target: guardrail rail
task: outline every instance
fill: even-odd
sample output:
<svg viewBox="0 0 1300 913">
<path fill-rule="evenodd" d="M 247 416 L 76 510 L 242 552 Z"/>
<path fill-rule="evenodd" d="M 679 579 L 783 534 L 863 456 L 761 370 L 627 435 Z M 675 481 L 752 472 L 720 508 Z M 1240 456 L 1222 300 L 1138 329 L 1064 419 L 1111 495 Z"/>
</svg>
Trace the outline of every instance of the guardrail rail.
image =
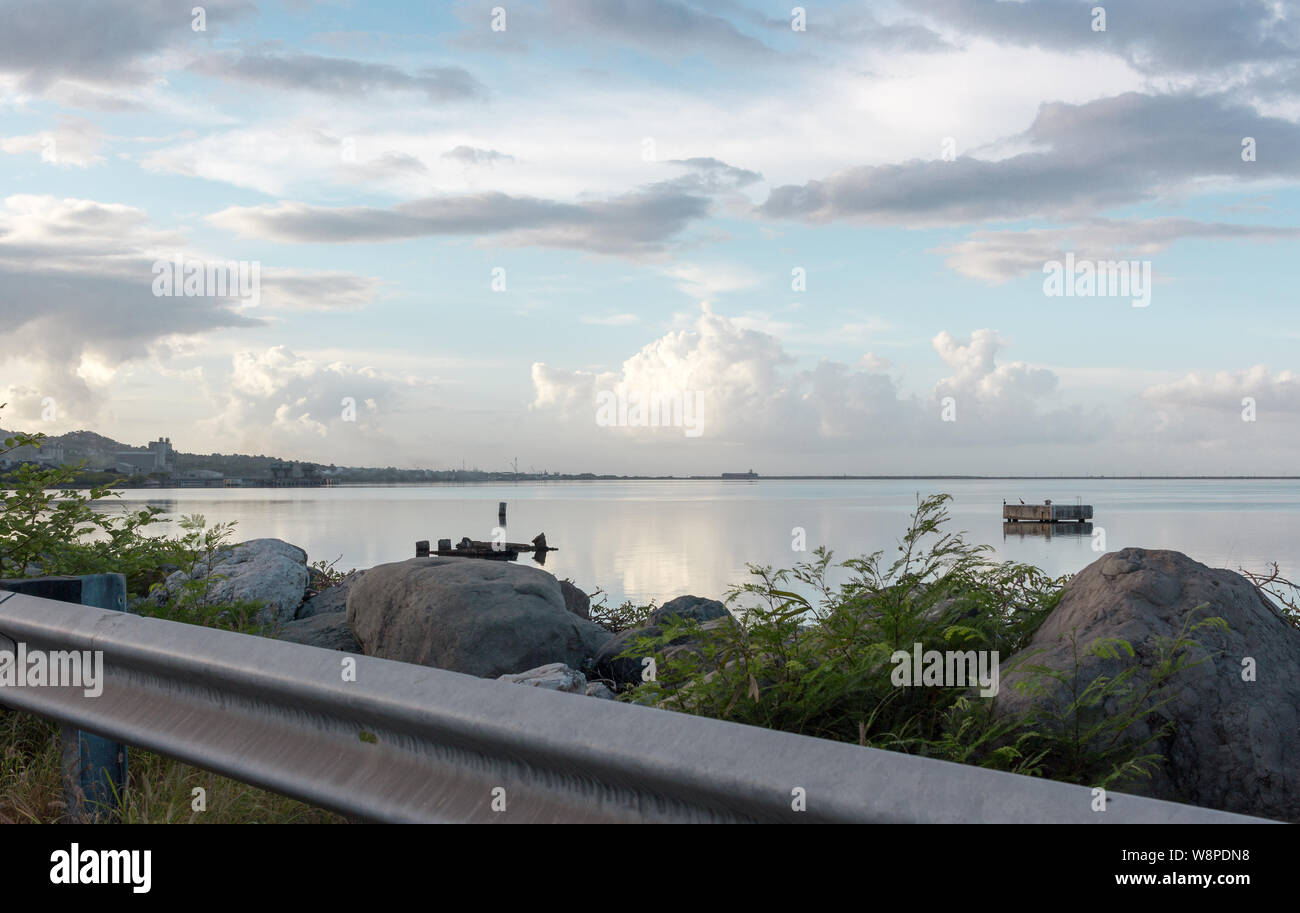
<svg viewBox="0 0 1300 913">
<path fill-rule="evenodd" d="M 394 822 L 548 822 L 1247 823 L 1260 819 L 1112 792 L 1105 812 L 1095 812 L 1089 788 L 616 702 L 536 689 L 408 664 L 133 615 L 23 594 L 0 592 L 0 651 L 24 642 L 29 650 L 104 651 L 104 684 L 98 698 L 71 687 L 0 687 L 0 703 L 361 819 Z"/>
</svg>

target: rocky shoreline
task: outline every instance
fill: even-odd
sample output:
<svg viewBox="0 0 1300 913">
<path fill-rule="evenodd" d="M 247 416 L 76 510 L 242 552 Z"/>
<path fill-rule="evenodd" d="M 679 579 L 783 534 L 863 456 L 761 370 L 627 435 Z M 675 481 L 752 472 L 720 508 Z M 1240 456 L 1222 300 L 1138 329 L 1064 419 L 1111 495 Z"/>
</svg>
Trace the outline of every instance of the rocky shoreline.
<svg viewBox="0 0 1300 913">
<path fill-rule="evenodd" d="M 1130 548 L 1101 557 L 1067 582 L 1061 601 L 1039 628 L 1028 648 L 1003 660 L 996 715 L 1022 712 L 1034 702 L 1069 702 L 1064 683 L 1055 692 L 1018 688 L 1034 665 L 1079 669 L 1078 683 L 1119 675 L 1126 662 L 1147 675 L 1162 661 L 1162 649 L 1180 636 L 1191 614 L 1221 618 L 1224 624 L 1199 633 L 1191 664 L 1179 672 L 1179 689 L 1152 719 L 1138 722 L 1134 735 L 1143 736 L 1169 721 L 1173 731 L 1155 744 L 1163 759 L 1150 778 L 1127 790 L 1154 797 L 1276 819 L 1300 821 L 1300 632 L 1245 577 L 1228 570 L 1209 568 L 1178 552 Z M 308 565 L 304 550 L 279 540 L 257 539 L 227 548 L 214 564 L 213 598 L 261 600 L 275 636 L 283 640 L 605 699 L 641 680 L 640 662 L 617 657 L 634 637 L 658 635 L 671 617 L 690 618 L 707 627 L 731 623 L 731 614 L 719 600 L 684 594 L 662 605 L 637 629 L 615 633 L 590 620 L 590 598 L 579 588 L 538 568 L 510 563 L 446 557 L 414 558 L 357 571 L 333 584 Z M 1131 658 L 1074 650 L 1073 646 L 1120 638 L 1134 648 Z M 186 576 L 178 571 L 165 586 L 178 587 Z"/>
</svg>

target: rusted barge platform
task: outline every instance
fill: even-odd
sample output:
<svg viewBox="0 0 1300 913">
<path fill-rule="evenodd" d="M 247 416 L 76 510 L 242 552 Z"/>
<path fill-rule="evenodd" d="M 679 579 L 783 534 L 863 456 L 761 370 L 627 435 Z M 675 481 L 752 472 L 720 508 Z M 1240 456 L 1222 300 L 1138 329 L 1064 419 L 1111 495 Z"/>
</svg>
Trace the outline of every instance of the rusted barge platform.
<svg viewBox="0 0 1300 913">
<path fill-rule="evenodd" d="M 1022 504 L 1014 505 L 1003 501 L 1003 520 L 1008 523 L 1044 523 L 1049 524 L 1069 522 L 1082 523 L 1093 519 L 1093 506 L 1087 505 L 1053 504 L 1052 500 L 1045 500 L 1043 504 Z"/>
</svg>

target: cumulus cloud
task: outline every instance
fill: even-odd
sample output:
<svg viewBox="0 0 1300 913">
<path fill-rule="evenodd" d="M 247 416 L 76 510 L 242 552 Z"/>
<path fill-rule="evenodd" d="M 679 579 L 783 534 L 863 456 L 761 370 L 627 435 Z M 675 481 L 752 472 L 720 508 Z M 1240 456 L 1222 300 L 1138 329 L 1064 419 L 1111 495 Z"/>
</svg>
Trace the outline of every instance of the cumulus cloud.
<svg viewBox="0 0 1300 913">
<path fill-rule="evenodd" d="M 145 211 L 126 205 L 39 195 L 17 195 L 6 198 L 0 212 L 0 314 L 4 316 L 6 344 L 0 352 L 0 362 L 8 371 L 21 360 L 30 379 L 24 384 L 59 400 L 65 412 L 90 418 L 104 402 L 116 369 L 130 361 L 165 356 L 172 338 L 195 336 L 218 330 L 253 328 L 266 323 L 245 301 L 232 296 L 158 296 L 154 294 L 155 262 L 176 257 L 226 263 L 195 250 L 181 232 L 153 228 Z M 267 311 L 280 307 L 350 308 L 359 306 L 375 293 L 378 281 L 341 272 L 265 269 L 261 307 Z"/>
<path fill-rule="evenodd" d="M 981 330 L 962 341 L 945 332 L 935 337 L 932 347 L 952 372 L 923 397 L 904 392 L 899 378 L 889 374 L 889 363 L 868 352 L 855 366 L 824 358 L 805 370 L 774 335 L 745 327 L 705 305 L 691 328 L 665 334 L 610 371 L 565 371 L 540 362 L 533 365 L 534 410 L 554 415 L 576 427 L 614 439 L 665 441 L 675 434 L 671 429 L 633 426 L 595 429 L 597 397 L 602 391 L 624 398 L 691 393 L 698 397 L 704 438 L 710 445 L 797 448 L 927 445 L 942 441 L 982 444 L 1017 441 L 1080 440 L 1101 433 L 1103 418 L 1054 404 L 1058 380 L 1052 371 L 1018 362 L 998 364 L 997 356 L 1004 343 L 994 330 Z M 957 400 L 957 422 L 941 419 L 945 396 Z"/>
<path fill-rule="evenodd" d="M 217 412 L 196 426 L 204 434 L 230 441 L 245 451 L 315 454 L 325 462 L 343 462 L 347 456 L 373 452 L 373 446 L 392 446 L 391 417 L 408 406 L 407 397 L 426 385 L 422 379 L 370 367 L 317 359 L 280 345 L 257 351 L 244 351 L 233 354 L 230 371 L 212 396 Z"/>
<path fill-rule="evenodd" d="M 1207 373 L 1190 373 L 1177 380 L 1148 387 L 1143 393 L 1143 398 L 1150 403 L 1166 407 L 1206 409 L 1234 413 L 1241 412 L 1243 398 L 1249 397 L 1255 399 L 1258 409 L 1300 413 L 1300 376 L 1289 370 L 1273 373 L 1266 365 L 1257 365 L 1244 370 Z"/>
<path fill-rule="evenodd" d="M 1295 449 L 1300 448 L 1300 376 L 1289 370 L 1275 372 L 1263 364 L 1243 369 L 1188 373 L 1181 378 L 1145 387 L 1118 424 L 1116 441 L 1139 452 L 1158 446 L 1173 470 L 1239 474 L 1293 473 Z"/>
<path fill-rule="evenodd" d="M 967 443 L 1002 443 L 1083 442 L 1093 440 L 1108 430 L 1108 421 L 1101 415 L 1056 403 L 1059 381 L 1054 371 L 1020 362 L 997 363 L 997 355 L 1006 343 L 994 329 L 979 329 L 962 341 L 945 331 L 935 335 L 931 346 L 952 372 L 937 384 L 932 399 L 932 411 L 951 403 L 956 416 L 945 436 Z"/>
</svg>

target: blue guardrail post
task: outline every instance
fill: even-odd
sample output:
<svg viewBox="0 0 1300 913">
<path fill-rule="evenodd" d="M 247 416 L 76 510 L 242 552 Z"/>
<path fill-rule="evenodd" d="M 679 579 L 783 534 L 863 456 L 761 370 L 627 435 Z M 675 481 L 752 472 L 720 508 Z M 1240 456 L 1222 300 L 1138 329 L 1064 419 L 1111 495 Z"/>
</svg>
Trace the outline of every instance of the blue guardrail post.
<svg viewBox="0 0 1300 913">
<path fill-rule="evenodd" d="M 62 745 L 62 764 L 66 817 L 70 821 L 104 821 L 114 818 L 119 808 L 124 807 L 127 776 L 127 745 L 67 726 L 61 729 Z M 51 577 L 0 581 L 0 588 L 38 597 L 76 603 L 114 611 L 126 611 L 126 583 L 124 575 L 111 573 L 66 577 Z"/>
<path fill-rule="evenodd" d="M 88 817 L 99 820 L 113 817 L 119 807 L 124 808 L 127 777 L 127 745 L 69 727 L 62 727 L 64 789 L 69 818 L 82 821 Z M 81 604 L 114 611 L 126 611 L 126 582 L 123 574 L 97 574 L 81 576 Z"/>
</svg>

